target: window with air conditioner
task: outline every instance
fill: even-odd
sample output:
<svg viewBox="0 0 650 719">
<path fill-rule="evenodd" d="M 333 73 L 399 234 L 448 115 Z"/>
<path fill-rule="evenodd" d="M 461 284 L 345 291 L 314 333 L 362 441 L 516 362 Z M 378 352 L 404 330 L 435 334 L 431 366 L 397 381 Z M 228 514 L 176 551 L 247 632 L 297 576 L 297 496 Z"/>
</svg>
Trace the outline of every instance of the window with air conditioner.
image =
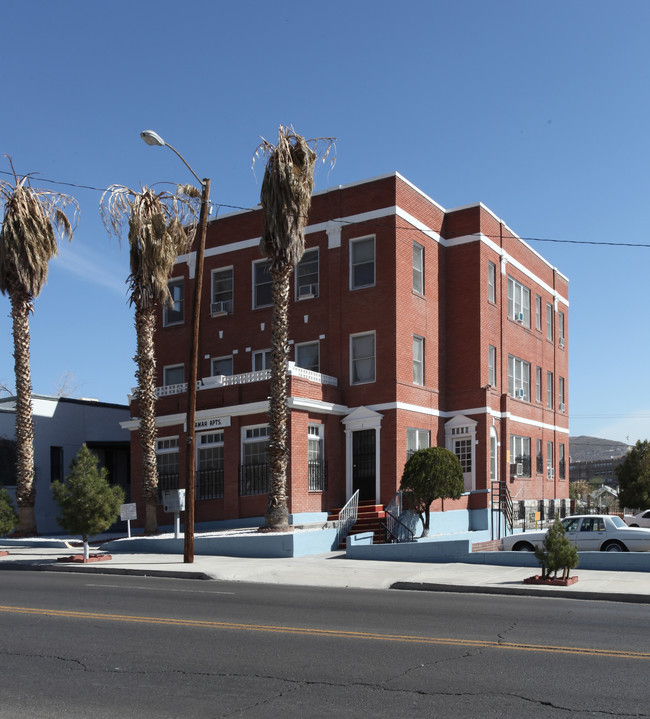
<svg viewBox="0 0 650 719">
<path fill-rule="evenodd" d="M 522 359 L 512 355 L 508 355 L 508 394 L 512 397 L 530 402 L 530 363 Z"/>
<path fill-rule="evenodd" d="M 296 296 L 297 300 L 314 298 L 319 296 L 319 252 L 317 248 L 313 248 L 305 251 L 300 261 L 296 267 L 295 276 L 296 280 Z"/>
<path fill-rule="evenodd" d="M 230 314 L 233 312 L 233 290 L 234 280 L 233 267 L 213 270 L 211 276 L 212 285 L 211 298 L 211 315 L 216 316 Z"/>
<path fill-rule="evenodd" d="M 531 442 L 530 437 L 515 435 L 510 435 L 510 452 L 511 474 L 521 477 L 531 477 Z"/>
<path fill-rule="evenodd" d="M 508 277 L 508 317 L 526 327 L 530 327 L 530 290 L 522 284 L 511 277 Z"/>
</svg>

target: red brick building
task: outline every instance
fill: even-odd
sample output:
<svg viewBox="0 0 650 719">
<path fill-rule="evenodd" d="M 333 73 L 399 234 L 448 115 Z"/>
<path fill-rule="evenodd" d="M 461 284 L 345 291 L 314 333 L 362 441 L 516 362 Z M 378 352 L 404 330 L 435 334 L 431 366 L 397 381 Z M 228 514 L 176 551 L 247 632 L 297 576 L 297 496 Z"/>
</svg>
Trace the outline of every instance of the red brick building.
<svg viewBox="0 0 650 719">
<path fill-rule="evenodd" d="M 395 495 L 409 451 L 428 445 L 446 446 L 457 453 L 465 471 L 466 494 L 457 502 L 445 502 L 445 509 L 487 509 L 492 481 L 505 480 L 515 501 L 568 498 L 568 280 L 481 203 L 447 211 L 397 173 L 315 193 L 306 232 L 306 252 L 294 274 L 294 295 L 290 313 L 291 362 L 289 370 L 290 423 L 289 510 L 292 514 L 327 511 L 343 505 L 357 488 L 363 498 L 386 504 Z M 265 513 L 268 370 L 270 366 L 271 289 L 266 264 L 260 253 L 261 209 L 223 216 L 208 225 L 200 325 L 196 452 L 196 521 L 259 517 Z M 194 284 L 194 252 L 179 258 L 171 284 L 176 306 L 162 312 L 156 338 L 159 373 L 158 450 L 161 488 L 175 487 L 184 464 L 187 361 L 190 335 L 189 302 Z M 138 500 L 140 450 L 136 434 L 132 435 L 132 492 Z M 138 406 L 133 400 L 131 430 L 137 427 Z"/>
</svg>

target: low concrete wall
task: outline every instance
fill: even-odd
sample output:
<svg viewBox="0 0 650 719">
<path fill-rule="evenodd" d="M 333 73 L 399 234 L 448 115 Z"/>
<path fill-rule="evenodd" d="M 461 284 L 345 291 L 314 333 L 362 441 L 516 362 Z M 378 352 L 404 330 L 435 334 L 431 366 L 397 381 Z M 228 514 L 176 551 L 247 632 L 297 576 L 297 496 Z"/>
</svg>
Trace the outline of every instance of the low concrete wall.
<svg viewBox="0 0 650 719">
<path fill-rule="evenodd" d="M 238 534 L 231 536 L 207 536 L 195 535 L 194 544 L 194 555 L 213 555 L 237 557 L 274 558 L 298 557 L 329 552 L 335 548 L 337 532 L 334 528 L 325 530 L 283 533 Z M 184 554 L 184 539 L 169 537 L 138 537 L 109 541 L 101 546 L 102 550 L 115 554 L 119 553 Z"/>
</svg>

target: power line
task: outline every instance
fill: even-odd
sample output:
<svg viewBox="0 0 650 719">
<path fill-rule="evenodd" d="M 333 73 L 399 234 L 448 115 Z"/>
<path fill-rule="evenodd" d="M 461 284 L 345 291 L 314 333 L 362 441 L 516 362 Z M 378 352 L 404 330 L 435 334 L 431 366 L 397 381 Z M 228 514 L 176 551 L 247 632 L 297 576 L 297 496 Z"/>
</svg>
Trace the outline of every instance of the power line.
<svg viewBox="0 0 650 719">
<path fill-rule="evenodd" d="M 583 240 L 575 240 L 552 238 L 526 237 L 518 236 L 512 239 L 518 239 L 528 242 L 543 242 L 550 243 L 618 247 L 650 248 L 650 243 L 636 243 Z M 106 192 L 110 188 L 101 188 L 93 186 L 38 177 L 38 181 L 58 185 L 101 192 Z M 225 208 L 237 211 L 252 211 L 261 210 L 260 206 L 248 207 L 224 203 L 218 203 L 213 201 L 212 204 L 221 208 Z M 369 224 L 379 227 L 394 228 L 400 230 L 422 232 L 422 230 L 411 226 L 398 226 L 385 224 L 375 221 Z M 309 219 L 324 222 L 333 222 L 343 224 L 357 224 L 353 221 L 337 220 L 317 217 L 312 214 Z M 501 235 L 490 235 L 482 232 L 485 237 L 497 238 Z M 14 176 L 9 172 L 0 170 L 0 174 Z"/>
</svg>

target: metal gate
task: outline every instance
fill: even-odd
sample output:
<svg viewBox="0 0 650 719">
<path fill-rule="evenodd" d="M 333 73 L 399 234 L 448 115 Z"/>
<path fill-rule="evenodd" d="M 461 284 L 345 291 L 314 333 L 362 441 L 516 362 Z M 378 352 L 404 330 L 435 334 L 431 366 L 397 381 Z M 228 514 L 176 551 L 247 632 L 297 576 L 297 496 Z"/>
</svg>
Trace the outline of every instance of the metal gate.
<svg viewBox="0 0 650 719">
<path fill-rule="evenodd" d="M 359 490 L 359 500 L 376 500 L 376 433 L 374 429 L 353 432 L 352 461 L 353 466 L 352 479 L 352 492 Z"/>
</svg>

